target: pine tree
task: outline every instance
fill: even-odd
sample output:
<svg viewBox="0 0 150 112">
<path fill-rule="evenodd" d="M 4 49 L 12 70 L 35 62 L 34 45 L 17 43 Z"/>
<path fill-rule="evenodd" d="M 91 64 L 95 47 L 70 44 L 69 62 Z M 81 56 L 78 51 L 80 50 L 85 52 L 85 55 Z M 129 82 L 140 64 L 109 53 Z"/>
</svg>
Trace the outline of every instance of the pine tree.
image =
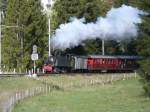
<svg viewBox="0 0 150 112">
<path fill-rule="evenodd" d="M 115 7 L 119 7 L 123 4 L 127 4 L 126 5 L 128 4 L 128 0 L 114 0 L 114 5 Z"/>
<path fill-rule="evenodd" d="M 42 6 L 41 8 L 40 0 L 8 0 L 7 13 L 6 11 L 5 25 L 14 26 L 18 25 L 16 26 L 18 27 L 7 28 L 4 33 L 3 44 L 3 63 L 10 68 L 19 68 L 17 67 L 27 68 L 31 67 L 32 64 L 31 59 L 32 47 L 33 45 L 37 45 L 38 46 L 38 50 L 40 61 L 38 61 L 38 65 L 41 65 L 44 58 L 45 53 L 46 49 L 46 39 L 47 25 L 46 19 L 47 19 L 45 15 L 42 11 Z"/>
<path fill-rule="evenodd" d="M 11 28 L 7 27 L 9 28 L 6 27 L 4 33 L 4 38 L 2 40 L 2 45 L 3 43 L 2 49 L 3 47 L 2 52 L 2 54 L 3 64 L 10 67 L 11 68 L 15 68 L 17 64 L 16 65 L 17 61 L 17 54 L 19 51 L 20 46 L 19 45 L 19 38 L 17 34 L 18 34 L 17 29 L 17 27 L 14 27 L 17 26 L 18 19 L 17 19 L 19 15 L 18 16 L 19 8 L 19 2 L 20 4 L 19 0 L 9 0 L 8 5 L 7 11 L 6 14 L 5 25 L 8 26 L 13 26 L 12 28 L 10 27 Z"/>
<path fill-rule="evenodd" d="M 38 47 L 38 52 L 40 60 L 38 61 L 38 65 L 42 65 L 44 58 L 44 57 L 46 53 L 45 50 L 46 52 L 47 38 L 48 40 L 47 35 L 47 20 L 46 15 L 42 12 L 42 8 L 40 2 L 40 0 L 29 0 L 27 3 L 28 7 L 27 12 L 27 18 L 24 25 L 25 25 L 24 34 L 24 59 L 26 63 L 25 65 L 28 67 L 31 67 L 31 59 L 32 47 L 33 45 L 37 45 Z"/>
<path fill-rule="evenodd" d="M 150 59 L 149 61 L 150 53 L 150 17 L 149 15 L 145 17 L 143 17 L 143 21 L 141 22 L 143 22 L 139 27 L 141 28 L 139 29 L 140 33 L 138 39 L 135 41 L 134 42 L 134 47 L 136 47 L 136 50 L 139 55 L 145 57 L 145 60 L 143 60 L 139 62 L 140 64 L 140 68 L 139 73 L 141 76 L 144 84 L 144 88 L 147 94 L 150 96 Z M 141 0 L 143 1 L 137 0 L 128 0 L 128 4 L 132 6 L 137 7 L 142 10 L 143 10 L 148 13 L 150 13 L 150 1 L 148 0 Z M 115 0 L 115 2 L 117 7 L 122 5 L 125 1 L 123 0 Z M 133 45 L 133 44 L 128 43 L 131 45 Z M 133 47 L 132 48 L 133 50 Z M 131 49 L 130 50 L 131 52 Z"/>
<path fill-rule="evenodd" d="M 81 18 L 80 14 L 81 12 L 81 5 L 80 0 L 56 0 L 53 7 L 52 12 L 53 10 L 51 18 L 52 22 L 52 29 L 54 30 L 61 24 L 69 22 L 71 17 L 74 17 Z"/>
<path fill-rule="evenodd" d="M 139 37 L 137 41 L 137 50 L 139 54 L 140 55 L 141 55 L 146 58 L 146 59 L 140 62 L 141 67 L 140 68 L 140 74 L 143 80 L 144 84 L 144 88 L 147 94 L 150 96 L 150 59 L 149 61 L 150 53 L 150 16 L 148 15 L 145 17 L 143 17 L 143 22 L 141 26 L 140 27 L 140 32 L 141 30 Z M 137 4 L 134 5 L 138 6 L 141 9 L 150 14 L 150 4 L 149 0 L 144 0 L 142 1 L 137 1 Z"/>
</svg>

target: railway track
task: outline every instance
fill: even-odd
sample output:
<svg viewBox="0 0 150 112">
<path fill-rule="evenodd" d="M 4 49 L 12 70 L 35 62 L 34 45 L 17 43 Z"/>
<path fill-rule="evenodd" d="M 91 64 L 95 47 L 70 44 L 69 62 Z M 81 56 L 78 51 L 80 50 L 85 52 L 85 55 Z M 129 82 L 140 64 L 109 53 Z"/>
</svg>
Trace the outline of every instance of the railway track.
<svg viewBox="0 0 150 112">
<path fill-rule="evenodd" d="M 81 75 L 86 76 L 99 75 L 115 75 L 128 74 L 133 74 L 136 72 L 115 72 L 117 73 L 113 72 L 115 73 L 111 72 L 112 73 L 108 72 L 110 73 L 105 72 L 107 73 L 103 73 L 99 72 L 101 73 L 39 73 L 36 75 L 41 76 L 50 76 L 61 75 L 59 76 L 65 75 L 72 76 Z"/>
<path fill-rule="evenodd" d="M 25 76 L 27 74 L 23 73 L 0 73 L 0 77 L 12 77 L 21 76 Z"/>
<path fill-rule="evenodd" d="M 125 73 L 51 73 L 47 74 L 43 73 L 38 73 L 37 76 L 50 76 L 61 75 L 59 76 L 65 75 L 72 76 L 81 75 L 86 76 L 99 75 L 114 75 L 112 74 L 116 75 L 119 74 L 117 75 L 126 74 L 132 74 L 135 72 L 129 72 Z M 18 76 L 24 76 L 29 74 L 23 73 L 0 73 L 0 77 L 18 77 L 16 76 L 20 77 Z"/>
</svg>

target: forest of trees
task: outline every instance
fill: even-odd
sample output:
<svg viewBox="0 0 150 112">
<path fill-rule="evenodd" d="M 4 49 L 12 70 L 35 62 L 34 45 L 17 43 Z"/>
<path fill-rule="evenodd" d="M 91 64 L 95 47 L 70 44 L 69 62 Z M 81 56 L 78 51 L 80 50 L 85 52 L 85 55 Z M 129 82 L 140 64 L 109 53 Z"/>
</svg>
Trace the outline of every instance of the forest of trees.
<svg viewBox="0 0 150 112">
<path fill-rule="evenodd" d="M 47 21 L 48 19 L 46 14 L 43 10 L 41 6 L 40 0 L 0 0 L 0 9 L 3 13 L 4 17 L 2 20 L 2 24 L 9 26 L 17 26 L 15 27 L 9 27 L 3 28 L 2 33 L 2 62 L 3 66 L 10 68 L 15 68 L 22 67 L 23 69 L 27 68 L 31 68 L 33 66 L 31 60 L 32 46 L 37 44 L 38 48 L 39 59 L 37 63 L 39 67 L 43 65 L 43 61 L 48 55 L 48 34 L 47 36 L 48 28 Z M 86 20 L 86 22 L 92 22 L 96 21 L 97 17 L 101 16 L 105 16 L 106 12 L 112 7 L 119 7 L 123 4 L 130 5 L 136 7 L 143 10 L 148 13 L 150 13 L 150 1 L 148 0 L 89 0 L 55 0 L 55 4 L 52 8 L 51 16 L 51 27 L 52 35 L 57 28 L 58 28 L 60 24 L 69 22 L 71 17 L 75 17 L 80 18 L 84 17 Z M 147 58 L 140 62 L 140 68 L 139 72 L 142 77 L 144 84 L 144 88 L 146 92 L 150 95 L 150 63 L 149 59 L 150 55 L 150 16 L 148 15 L 143 18 L 143 23 L 139 26 L 140 30 L 138 40 L 134 40 L 119 42 L 112 40 L 105 42 L 105 50 L 107 55 L 139 55 Z M 95 40 L 89 40 L 85 41 L 85 45 L 83 46 L 81 45 L 77 47 L 70 49 L 63 51 L 66 53 L 83 54 L 81 55 L 90 54 L 102 54 L 101 45 L 101 39 Z"/>
<path fill-rule="evenodd" d="M 4 27 L 2 33 L 3 33 L 2 42 L 2 62 L 3 66 L 10 68 L 18 68 L 20 67 L 24 69 L 26 68 L 30 68 L 32 66 L 31 59 L 32 48 L 33 44 L 38 46 L 38 52 L 40 59 L 37 63 L 38 65 L 42 65 L 46 52 L 45 49 L 47 49 L 47 19 L 46 15 L 42 12 L 42 9 L 40 0 L 28 0 L 30 1 L 24 0 L 8 0 L 7 2 L 4 0 L 3 3 L 8 5 L 3 5 L 3 10 L 5 13 L 5 17 L 3 21 Z"/>
</svg>

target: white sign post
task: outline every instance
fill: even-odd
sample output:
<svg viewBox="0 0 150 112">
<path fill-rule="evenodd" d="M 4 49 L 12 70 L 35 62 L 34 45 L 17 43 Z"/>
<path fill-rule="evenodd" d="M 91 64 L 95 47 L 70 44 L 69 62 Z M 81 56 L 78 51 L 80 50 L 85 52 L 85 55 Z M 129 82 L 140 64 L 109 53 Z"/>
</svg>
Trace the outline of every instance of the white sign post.
<svg viewBox="0 0 150 112">
<path fill-rule="evenodd" d="M 34 64 L 34 70 L 33 77 L 37 77 L 36 70 L 36 66 L 35 61 L 39 59 L 38 58 L 37 47 L 35 44 L 33 47 L 33 51 L 31 55 L 31 59 L 33 60 Z"/>
<path fill-rule="evenodd" d="M 31 57 L 32 60 L 34 61 L 38 60 L 38 54 L 36 53 L 37 54 L 32 54 Z"/>
</svg>

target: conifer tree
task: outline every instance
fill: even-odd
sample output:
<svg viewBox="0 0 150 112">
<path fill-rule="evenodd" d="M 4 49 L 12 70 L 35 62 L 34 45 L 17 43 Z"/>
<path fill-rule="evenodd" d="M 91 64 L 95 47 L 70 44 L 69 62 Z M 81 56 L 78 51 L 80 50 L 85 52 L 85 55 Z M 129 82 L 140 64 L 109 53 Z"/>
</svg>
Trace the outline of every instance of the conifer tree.
<svg viewBox="0 0 150 112">
<path fill-rule="evenodd" d="M 141 55 L 146 58 L 146 59 L 140 62 L 140 74 L 142 77 L 144 84 L 144 88 L 147 94 L 150 96 L 150 58 L 149 60 L 150 54 L 150 15 L 145 16 L 147 17 L 143 17 L 143 22 L 141 26 L 140 27 L 140 33 L 139 37 L 137 41 L 137 50 L 139 54 L 140 55 Z M 148 13 L 149 15 L 150 13 L 150 4 L 149 0 L 144 0 L 142 1 L 137 1 L 137 4 L 134 5 L 138 6 L 141 9 Z"/>
<path fill-rule="evenodd" d="M 8 26 L 13 26 L 11 27 L 6 27 L 4 32 L 4 36 L 2 40 L 2 56 L 3 64 L 10 67 L 10 68 L 14 68 L 18 66 L 16 66 L 17 60 L 17 53 L 18 53 L 20 49 L 19 42 L 19 38 L 17 34 L 18 34 L 17 30 L 17 26 L 16 28 L 18 21 L 18 19 L 17 19 L 19 15 L 19 7 L 20 3 L 19 0 L 9 0 L 6 14 L 5 25 Z"/>
<path fill-rule="evenodd" d="M 5 25 L 11 26 L 15 26 L 17 27 L 12 27 L 5 29 L 4 36 L 3 41 L 2 39 L 3 45 L 3 63 L 10 68 L 19 68 L 17 67 L 27 68 L 31 67 L 32 64 L 31 59 L 32 47 L 33 45 L 37 45 L 38 46 L 38 50 L 40 61 L 38 61 L 38 65 L 42 65 L 42 61 L 44 58 L 46 47 L 47 42 L 46 41 L 46 31 L 47 33 L 46 17 L 44 13 L 42 12 L 42 8 L 40 2 L 40 0 L 8 0 L 7 13 L 6 11 Z"/>
<path fill-rule="evenodd" d="M 38 61 L 38 65 L 42 65 L 43 63 L 44 57 L 46 53 L 46 46 L 48 46 L 47 43 L 47 39 L 49 39 L 45 36 L 47 36 L 47 20 L 46 15 L 42 12 L 42 8 L 41 5 L 40 0 L 29 0 L 27 3 L 27 13 L 26 15 L 27 17 L 25 21 L 24 38 L 24 59 L 26 63 L 25 65 L 28 67 L 30 67 L 32 62 L 31 61 L 32 46 L 35 45 L 39 46 L 38 47 L 38 52 L 40 60 Z"/>
<path fill-rule="evenodd" d="M 139 36 L 135 42 L 134 40 L 134 47 L 136 47 L 136 50 L 139 55 L 144 57 L 146 58 L 138 63 L 140 63 L 140 67 L 139 74 L 141 75 L 144 86 L 145 91 L 150 97 L 150 59 L 149 61 L 150 53 L 150 17 L 148 14 L 147 16 L 142 18 L 143 19 L 142 23 L 139 27 L 139 32 L 140 32 Z M 143 1 L 137 0 L 128 0 L 128 4 L 132 6 L 137 7 L 142 10 L 150 14 L 150 4 L 149 0 L 141 0 Z M 117 7 L 122 5 L 125 1 L 126 0 L 115 0 L 115 2 Z M 131 51 L 131 50 L 133 47 L 129 50 Z"/>
<path fill-rule="evenodd" d="M 51 18 L 52 22 L 52 29 L 54 30 L 61 24 L 69 22 L 71 17 L 74 17 L 81 18 L 80 14 L 81 12 L 81 5 L 80 0 L 56 0 L 53 7 L 52 12 L 53 10 Z"/>
</svg>

